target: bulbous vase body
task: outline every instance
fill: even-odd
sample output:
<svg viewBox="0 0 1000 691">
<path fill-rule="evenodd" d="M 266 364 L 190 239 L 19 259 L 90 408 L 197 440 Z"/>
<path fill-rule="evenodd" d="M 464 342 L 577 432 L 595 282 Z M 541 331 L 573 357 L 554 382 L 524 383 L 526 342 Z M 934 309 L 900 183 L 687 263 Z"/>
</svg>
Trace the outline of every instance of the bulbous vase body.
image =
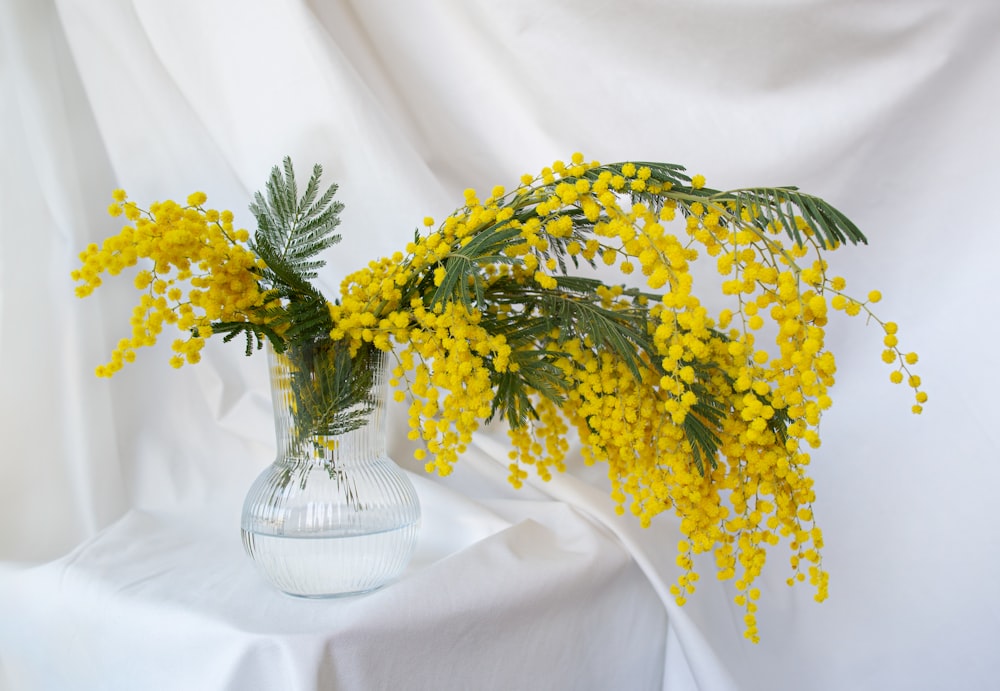
<svg viewBox="0 0 1000 691">
<path fill-rule="evenodd" d="M 241 524 L 244 548 L 268 581 L 284 593 L 305 597 L 333 597 L 371 591 L 396 578 L 407 566 L 415 548 L 420 522 L 420 505 L 410 479 L 386 454 L 387 355 L 371 348 L 349 358 L 329 341 L 321 341 L 279 354 L 268 348 L 278 450 L 276 459 L 255 481 L 245 498 Z"/>
</svg>

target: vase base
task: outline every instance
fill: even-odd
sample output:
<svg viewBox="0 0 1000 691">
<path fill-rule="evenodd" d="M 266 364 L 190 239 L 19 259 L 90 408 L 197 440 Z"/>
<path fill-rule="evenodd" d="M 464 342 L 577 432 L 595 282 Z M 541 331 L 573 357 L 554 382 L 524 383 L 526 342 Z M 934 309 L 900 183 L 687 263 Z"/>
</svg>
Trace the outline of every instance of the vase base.
<svg viewBox="0 0 1000 691">
<path fill-rule="evenodd" d="M 345 599 L 357 596 L 361 596 L 373 593 L 385 587 L 389 583 L 384 583 L 370 588 L 344 592 L 324 593 L 310 593 L 306 594 L 281 590 L 282 594 L 298 599 L 317 600 Z"/>
</svg>

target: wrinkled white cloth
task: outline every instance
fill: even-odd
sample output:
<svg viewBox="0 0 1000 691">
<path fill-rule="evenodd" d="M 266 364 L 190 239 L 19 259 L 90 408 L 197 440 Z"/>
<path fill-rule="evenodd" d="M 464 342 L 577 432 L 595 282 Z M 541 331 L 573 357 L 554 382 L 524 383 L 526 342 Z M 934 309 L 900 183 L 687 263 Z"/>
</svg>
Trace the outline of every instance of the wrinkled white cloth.
<svg viewBox="0 0 1000 691">
<path fill-rule="evenodd" d="M 175 679 L 196 688 L 357 688 L 376 667 L 369 654 L 396 658 L 386 675 L 436 669 L 416 655 L 438 655 L 460 675 L 504 669 L 545 683 L 607 643 L 606 671 L 629 689 L 658 679 L 668 689 L 986 689 L 995 686 L 994 633 L 999 611 L 1000 552 L 990 510 L 1000 470 L 993 398 L 1000 382 L 994 362 L 1000 235 L 991 204 L 1000 175 L 1000 4 L 983 0 L 737 2 L 730 0 L 529 2 L 341 0 L 6 0 L 0 6 L 0 529 L 0 686 L 42 679 L 43 688 L 117 688 L 101 666 L 117 656 L 123 685 L 149 667 L 143 688 L 170 688 Z M 104 210 L 117 186 L 142 202 L 206 191 L 212 206 L 231 209 L 249 226 L 248 199 L 286 153 L 304 170 L 317 161 L 340 187 L 343 238 L 320 277 L 329 294 L 349 270 L 403 246 L 426 214 L 441 219 L 462 203 L 462 189 L 506 185 L 578 150 L 601 161 L 640 159 L 684 163 L 715 187 L 793 183 L 834 203 L 861 226 L 871 244 L 837 252 L 830 261 L 855 294 L 881 289 L 880 316 L 900 322 L 900 343 L 922 355 L 918 370 L 932 397 L 923 416 L 911 416 L 909 392 L 888 382 L 879 329 L 860 320 L 834 319 L 827 338 L 840 370 L 813 464 L 831 600 L 815 605 L 807 587 L 786 588 L 785 552 L 776 549 L 761 577 L 760 645 L 743 641 L 741 612 L 706 558 L 699 590 L 679 609 L 665 592 L 676 576 L 677 521 L 665 515 L 646 531 L 613 513 L 600 468 L 581 467 L 521 494 L 507 488 L 503 432 L 485 431 L 452 477 L 421 479 L 429 510 L 419 560 L 399 583 L 359 603 L 328 603 L 309 611 L 254 586 L 232 531 L 195 530 L 188 519 L 231 528 L 247 486 L 274 454 L 264 362 L 213 342 L 198 366 L 171 371 L 165 342 L 108 382 L 91 374 L 127 329 L 134 293 L 123 275 L 81 303 L 68 277 L 81 248 L 118 230 Z M 649 640 L 640 650 L 611 639 L 630 618 Z M 405 600 L 407 621 L 427 626 L 426 637 L 384 627 Z M 535 647 L 515 638 L 523 630 L 542 639 L 562 625 L 573 637 Z M 499 650 L 487 650 L 483 617 L 496 618 Z M 392 439 L 395 457 L 414 472 L 402 432 Z M 250 597 L 273 608 L 257 615 L 240 604 Z M 723 305 L 707 283 L 700 296 L 712 308 Z M 443 619 L 434 619 L 436 597 L 451 597 Z M 317 622 L 331 610 L 343 615 L 330 629 Z M 556 580 L 567 587 L 562 600 L 545 589 Z M 382 624 L 351 636 L 358 619 Z M 565 619 L 549 621 L 541 606 L 556 607 Z M 414 688 L 442 679 L 412 676 Z"/>
<path fill-rule="evenodd" d="M 340 599 L 308 600 L 284 596 L 265 583 L 241 551 L 237 522 L 215 515 L 167 515 L 135 509 L 61 560 L 14 573 L 0 598 L 6 620 L 19 622 L 17 635 L 2 636 L 8 685 L 20 689 L 200 689 L 309 691 L 315 689 L 556 689 L 662 689 L 666 616 L 648 580 L 612 538 L 566 505 L 547 501 L 499 501 L 487 510 L 419 477 L 416 482 L 425 508 L 423 538 L 408 572 L 399 581 L 371 594 Z"/>
</svg>

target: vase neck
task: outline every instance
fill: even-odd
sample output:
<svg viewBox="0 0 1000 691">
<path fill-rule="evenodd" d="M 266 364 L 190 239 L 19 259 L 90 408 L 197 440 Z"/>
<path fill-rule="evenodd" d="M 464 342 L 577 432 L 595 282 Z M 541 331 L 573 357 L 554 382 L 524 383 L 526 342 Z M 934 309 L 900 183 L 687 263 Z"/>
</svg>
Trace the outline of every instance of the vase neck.
<svg viewBox="0 0 1000 691">
<path fill-rule="evenodd" d="M 348 357 L 342 344 L 324 340 L 278 354 L 268 347 L 277 447 L 277 462 L 293 464 L 307 463 L 328 466 L 343 466 L 386 457 L 386 413 L 388 354 L 373 348 L 363 348 L 353 357 Z"/>
</svg>

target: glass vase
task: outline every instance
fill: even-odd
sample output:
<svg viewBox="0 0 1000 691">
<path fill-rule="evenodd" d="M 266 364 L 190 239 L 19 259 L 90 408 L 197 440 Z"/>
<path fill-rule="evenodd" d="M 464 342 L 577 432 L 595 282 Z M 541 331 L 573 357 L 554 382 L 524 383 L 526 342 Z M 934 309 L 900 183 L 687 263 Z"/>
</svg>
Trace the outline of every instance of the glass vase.
<svg viewBox="0 0 1000 691">
<path fill-rule="evenodd" d="M 387 354 L 367 346 L 351 357 L 344 346 L 326 339 L 298 348 L 290 348 L 278 355 L 268 346 L 278 457 L 253 483 L 244 502 L 241 531 L 244 548 L 266 579 L 280 591 L 300 597 L 334 597 L 371 591 L 398 577 L 410 560 L 416 544 L 420 520 L 420 505 L 411 481 L 386 453 Z"/>
</svg>

